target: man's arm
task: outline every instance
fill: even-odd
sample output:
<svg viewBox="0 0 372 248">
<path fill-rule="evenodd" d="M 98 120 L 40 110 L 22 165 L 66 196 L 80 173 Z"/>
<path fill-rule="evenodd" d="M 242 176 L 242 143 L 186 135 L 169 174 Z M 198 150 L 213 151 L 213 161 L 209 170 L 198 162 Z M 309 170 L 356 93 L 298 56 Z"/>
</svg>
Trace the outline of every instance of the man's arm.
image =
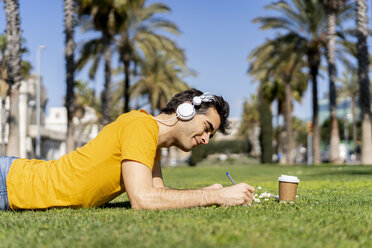
<svg viewBox="0 0 372 248">
<path fill-rule="evenodd" d="M 183 208 L 202 206 L 206 206 L 215 204 L 228 206 L 248 204 L 252 203 L 254 188 L 245 183 L 241 183 L 230 187 L 206 190 L 199 189 L 193 190 L 177 190 L 154 186 L 153 175 L 150 169 L 146 166 L 134 161 L 126 160 L 122 162 L 122 172 L 125 188 L 133 208 L 138 209 L 160 209 Z"/>
</svg>

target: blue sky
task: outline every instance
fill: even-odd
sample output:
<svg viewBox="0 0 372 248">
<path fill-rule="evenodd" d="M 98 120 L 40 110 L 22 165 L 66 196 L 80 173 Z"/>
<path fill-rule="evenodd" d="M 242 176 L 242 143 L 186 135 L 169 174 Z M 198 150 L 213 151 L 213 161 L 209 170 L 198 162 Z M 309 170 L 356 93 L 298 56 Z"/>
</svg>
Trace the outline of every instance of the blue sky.
<svg viewBox="0 0 372 248">
<path fill-rule="evenodd" d="M 267 15 L 267 11 L 262 7 L 272 1 L 266 0 L 255 1 L 241 0 L 227 1 L 217 0 L 187 0 L 181 1 L 161 0 L 172 9 L 171 13 L 163 17 L 176 23 L 183 34 L 176 38 L 177 43 L 185 50 L 188 61 L 188 67 L 199 73 L 197 77 L 190 77 L 185 80 L 190 86 L 224 96 L 231 106 L 231 117 L 240 117 L 244 99 L 255 93 L 257 83 L 253 83 L 251 78 L 246 73 L 248 66 L 247 57 L 250 52 L 272 34 L 268 31 L 260 31 L 257 25 L 251 22 L 255 17 Z M 23 31 L 22 37 L 26 39 L 26 46 L 30 52 L 23 58 L 32 63 L 34 73 L 36 69 L 36 51 L 38 46 L 45 45 L 47 48 L 41 52 L 41 75 L 48 94 L 48 103 L 47 108 L 63 106 L 63 99 L 65 91 L 64 40 L 63 27 L 63 1 L 39 0 L 20 0 L 21 27 Z M 311 101 L 308 89 L 302 104 L 295 104 L 294 115 L 303 118 L 309 118 L 311 114 Z M 103 74 L 99 73 L 94 81 L 89 81 L 91 87 L 101 88 L 103 83 Z M 328 83 L 320 78 L 319 83 L 319 97 L 323 95 L 326 90 Z M 2 33 L 5 28 L 5 13 L 2 7 L 0 13 L 0 29 Z M 76 74 L 76 79 L 88 80 L 85 71 Z M 76 33 L 77 42 L 82 42 L 82 36 L 77 28 Z M 150 0 L 150 4 L 158 1 Z"/>
</svg>

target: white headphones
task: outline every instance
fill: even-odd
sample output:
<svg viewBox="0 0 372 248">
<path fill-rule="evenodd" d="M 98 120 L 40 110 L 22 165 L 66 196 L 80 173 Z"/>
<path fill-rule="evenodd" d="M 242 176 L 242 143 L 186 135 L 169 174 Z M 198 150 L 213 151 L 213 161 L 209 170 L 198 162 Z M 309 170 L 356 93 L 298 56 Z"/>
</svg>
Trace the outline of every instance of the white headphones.
<svg viewBox="0 0 372 248">
<path fill-rule="evenodd" d="M 214 97 L 210 92 L 206 92 L 200 96 L 195 96 L 192 101 L 192 103 L 186 102 L 183 103 L 178 106 L 176 110 L 176 116 L 167 120 L 160 120 L 153 117 L 156 120 L 160 122 L 169 121 L 178 118 L 181 120 L 185 121 L 190 120 L 194 117 L 196 113 L 195 106 L 199 106 L 204 102 L 210 102 L 215 101 Z"/>
<path fill-rule="evenodd" d="M 195 106 L 199 106 L 203 103 L 201 102 L 211 102 L 215 100 L 214 96 L 209 92 L 207 92 L 199 96 L 195 96 L 192 101 L 192 103 L 186 102 L 183 103 L 178 106 L 176 112 L 177 117 L 181 120 L 182 120 L 186 121 L 191 119 L 195 116 L 196 110 L 195 111 Z"/>
</svg>

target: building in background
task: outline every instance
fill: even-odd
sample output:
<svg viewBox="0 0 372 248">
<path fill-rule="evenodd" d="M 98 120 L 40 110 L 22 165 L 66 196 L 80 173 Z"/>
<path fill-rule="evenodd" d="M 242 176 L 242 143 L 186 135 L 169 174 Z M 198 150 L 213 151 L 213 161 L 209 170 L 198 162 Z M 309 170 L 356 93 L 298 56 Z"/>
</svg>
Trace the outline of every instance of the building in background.
<svg viewBox="0 0 372 248">
<path fill-rule="evenodd" d="M 232 117 L 229 119 L 231 125 L 231 129 L 229 130 L 230 134 L 228 135 L 224 135 L 218 132 L 215 135 L 213 139 L 216 141 L 227 140 L 233 140 L 237 138 L 239 129 L 241 123 L 241 119 L 240 118 Z"/>
<path fill-rule="evenodd" d="M 351 97 L 346 97 L 348 98 L 344 98 L 337 101 L 337 107 L 336 114 L 338 119 L 342 119 L 349 118 L 350 123 L 354 121 L 348 117 L 352 116 L 351 115 Z M 327 95 L 326 97 L 320 100 L 319 101 L 319 113 L 318 111 L 319 117 L 319 125 L 321 126 L 326 120 L 330 118 L 329 101 L 329 99 Z M 360 111 L 359 105 L 357 100 L 356 109 L 356 113 L 355 113 L 357 120 L 355 121 L 359 121 Z"/>
<path fill-rule="evenodd" d="M 65 143 L 67 128 L 67 115 L 65 107 L 50 108 L 48 117 L 46 114 L 47 95 L 44 87 L 42 85 L 41 90 L 40 132 L 41 142 L 41 159 L 50 160 L 57 159 L 66 153 L 66 143 Z M 36 154 L 36 141 L 38 133 L 38 128 L 36 122 L 36 90 L 37 80 L 36 76 L 31 76 L 29 79 L 22 82 L 20 87 L 19 96 L 19 124 L 20 140 L 19 145 L 20 153 L 20 157 L 25 158 L 35 158 Z M 73 120 L 75 128 L 74 132 L 76 143 L 76 147 L 83 145 L 98 134 L 98 128 L 97 124 L 98 120 L 94 110 L 86 106 L 83 114 L 80 119 L 76 117 Z M 8 140 L 9 128 L 5 120 L 9 111 L 9 100 L 5 98 L 5 105 L 0 101 L 0 116 L 1 120 L 0 137 L 0 143 L 2 155 L 5 155 L 6 147 Z"/>
</svg>

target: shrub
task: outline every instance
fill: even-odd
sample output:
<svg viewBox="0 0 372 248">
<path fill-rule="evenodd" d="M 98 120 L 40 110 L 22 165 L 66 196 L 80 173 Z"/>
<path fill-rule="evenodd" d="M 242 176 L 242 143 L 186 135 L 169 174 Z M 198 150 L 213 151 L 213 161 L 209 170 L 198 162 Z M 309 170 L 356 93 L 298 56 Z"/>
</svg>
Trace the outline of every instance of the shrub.
<svg viewBox="0 0 372 248">
<path fill-rule="evenodd" d="M 223 154 L 233 154 L 248 153 L 250 149 L 250 145 L 248 141 L 246 140 L 224 140 L 220 141 L 212 142 L 207 145 L 205 145 L 199 146 L 193 149 L 189 160 L 189 165 L 191 166 L 195 166 L 196 164 L 204 159 L 210 154 L 222 153 Z"/>
</svg>

